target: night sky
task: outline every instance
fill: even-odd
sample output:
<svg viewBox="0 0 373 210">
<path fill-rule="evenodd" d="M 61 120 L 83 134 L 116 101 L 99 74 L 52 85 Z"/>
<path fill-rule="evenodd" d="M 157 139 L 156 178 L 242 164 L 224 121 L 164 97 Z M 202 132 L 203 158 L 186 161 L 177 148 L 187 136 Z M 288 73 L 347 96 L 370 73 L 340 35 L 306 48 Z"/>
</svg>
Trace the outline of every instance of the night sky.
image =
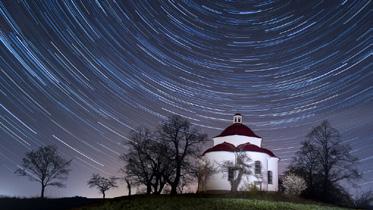
<svg viewBox="0 0 373 210">
<path fill-rule="evenodd" d="M 117 175 L 122 164 L 117 157 L 127 149 L 122 145 L 127 139 L 129 131 L 139 126 L 155 127 L 169 115 L 178 114 L 187 118 L 204 132 L 208 133 L 210 138 L 218 134 L 231 123 L 233 114 L 239 111 L 244 117 L 244 123 L 263 138 L 264 147 L 271 149 L 280 159 L 280 171 L 284 170 L 310 129 L 326 119 L 341 132 L 343 142 L 348 143 L 353 147 L 352 154 L 360 158 L 359 167 L 363 173 L 363 178 L 358 183 L 361 191 L 373 189 L 373 129 L 372 0 L 315 1 L 226 1 L 137 1 L 45 1 L 1 0 L 0 5 L 0 46 L 0 195 L 39 196 L 39 184 L 13 174 L 25 153 L 42 145 L 57 144 L 60 154 L 69 159 L 74 159 L 66 189 L 47 188 L 47 196 L 100 196 L 95 189 L 88 189 L 86 182 L 93 172 L 107 176 Z M 107 196 L 118 196 L 126 193 L 124 185 L 120 188 L 109 192 Z M 212 141 L 204 146 L 212 146 Z"/>
</svg>

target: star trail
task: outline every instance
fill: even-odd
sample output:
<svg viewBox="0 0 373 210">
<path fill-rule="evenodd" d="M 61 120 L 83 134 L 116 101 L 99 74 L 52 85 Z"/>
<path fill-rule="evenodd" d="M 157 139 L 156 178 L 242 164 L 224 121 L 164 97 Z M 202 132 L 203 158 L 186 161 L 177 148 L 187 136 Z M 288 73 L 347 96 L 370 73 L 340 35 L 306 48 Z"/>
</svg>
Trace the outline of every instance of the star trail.
<svg viewBox="0 0 373 210">
<path fill-rule="evenodd" d="M 47 189 L 47 196 L 96 196 L 96 192 L 86 186 L 86 181 L 92 173 L 100 173 L 105 176 L 118 175 L 122 164 L 117 157 L 127 149 L 123 143 L 128 140 L 128 132 L 139 126 L 155 127 L 160 121 L 173 114 L 181 115 L 212 137 L 229 125 L 233 114 L 239 111 L 244 117 L 244 122 L 263 138 L 263 144 L 280 157 L 280 170 L 284 170 L 310 129 L 326 119 L 341 132 L 343 141 L 352 145 L 352 154 L 360 158 L 359 167 L 363 173 L 363 178 L 357 183 L 361 190 L 373 190 L 373 129 L 372 0 L 310 1 L 196 1 L 192 0 L 146 1 L 50 1 L 2 0 L 0 4 L 0 56 L 0 195 L 32 196 L 38 194 L 38 185 L 13 174 L 25 153 L 42 145 L 55 144 L 64 158 L 73 159 L 72 170 L 65 189 Z M 125 188 L 123 183 L 121 188 L 112 192 L 109 196 L 125 195 Z"/>
</svg>

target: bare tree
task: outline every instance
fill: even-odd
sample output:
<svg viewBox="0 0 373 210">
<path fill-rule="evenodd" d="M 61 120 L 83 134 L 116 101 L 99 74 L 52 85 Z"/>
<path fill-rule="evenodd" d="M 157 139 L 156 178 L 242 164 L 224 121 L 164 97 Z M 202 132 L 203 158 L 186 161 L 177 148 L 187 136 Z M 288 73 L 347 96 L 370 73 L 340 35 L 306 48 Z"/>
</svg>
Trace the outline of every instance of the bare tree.
<svg viewBox="0 0 373 210">
<path fill-rule="evenodd" d="M 155 194 L 160 194 L 164 187 L 167 181 L 167 177 L 172 173 L 172 169 L 167 157 L 168 150 L 167 146 L 160 143 L 153 132 L 145 128 L 138 128 L 137 130 L 132 132 L 130 136 L 130 141 L 125 144 L 128 146 L 128 151 L 120 156 L 120 159 L 125 162 L 125 167 L 120 170 L 125 173 L 127 178 L 133 180 L 133 182 L 138 184 L 142 184 L 146 186 L 146 193 L 149 194 L 153 192 Z"/>
<path fill-rule="evenodd" d="M 335 184 L 342 180 L 352 180 L 360 177 L 356 167 L 357 161 L 358 159 L 354 157 L 350 154 L 351 148 L 345 144 L 341 144 L 340 140 L 340 136 L 339 132 L 335 128 L 331 127 L 327 121 L 323 121 L 320 125 L 313 129 L 307 136 L 309 140 L 314 146 L 317 153 L 317 158 L 319 165 L 323 184 L 322 185 L 323 193 L 324 197 L 329 195 L 330 184 Z"/>
<path fill-rule="evenodd" d="M 233 161 L 224 161 L 220 166 L 220 170 L 227 173 L 229 182 L 230 182 L 231 188 L 231 192 L 237 192 L 239 186 L 244 175 L 251 175 L 252 173 L 252 169 L 251 171 L 252 166 L 250 163 L 253 161 L 247 156 L 245 152 L 237 151 L 233 154 L 235 154 L 235 160 Z"/>
<path fill-rule="evenodd" d="M 300 149 L 300 151 L 296 152 L 296 156 L 294 158 L 292 163 L 289 167 L 289 172 L 297 174 L 304 178 L 307 184 L 308 188 L 309 194 L 313 194 L 314 193 L 315 185 L 314 177 L 317 176 L 318 170 L 319 170 L 319 166 L 317 156 L 319 155 L 318 152 L 313 144 L 308 140 L 302 142 L 302 146 Z"/>
<path fill-rule="evenodd" d="M 93 174 L 92 176 L 87 183 L 90 188 L 95 187 L 102 193 L 103 197 L 104 200 L 106 195 L 105 192 L 112 188 L 116 188 L 117 186 L 116 182 L 117 178 L 113 177 L 108 178 L 100 176 L 99 174 Z"/>
<path fill-rule="evenodd" d="M 142 184 L 146 186 L 146 193 L 160 194 L 167 183 L 171 188 L 171 194 L 176 194 L 182 178 L 184 185 L 188 183 L 192 174 L 193 162 L 199 151 L 198 144 L 206 140 L 207 136 L 198 132 L 187 120 L 178 116 L 172 116 L 159 127 L 157 132 L 153 132 L 146 128 L 139 128 L 131 132 L 129 140 L 126 144 L 128 147 L 128 151 L 121 155 L 120 159 L 125 162 L 125 166 L 121 170 L 129 178 L 138 184 Z"/>
<path fill-rule="evenodd" d="M 31 181 L 35 181 L 41 183 L 41 198 L 44 198 L 45 189 L 49 186 L 64 187 L 63 181 L 66 180 L 68 175 L 70 171 L 69 167 L 72 160 L 67 161 L 60 156 L 57 152 L 57 148 L 54 146 L 49 145 L 49 146 L 40 147 L 38 150 L 34 151 L 28 152 L 22 160 L 22 163 L 19 169 L 16 170 L 15 173 L 21 176 L 27 176 Z"/>
<path fill-rule="evenodd" d="M 168 178 L 172 175 L 172 173 L 174 170 L 170 164 L 169 164 L 167 155 L 169 152 L 169 148 L 165 145 L 158 141 L 153 141 L 151 150 L 147 153 L 149 157 L 147 158 L 151 160 L 151 164 L 153 171 L 154 177 L 152 181 L 153 191 L 154 194 L 160 194 L 167 183 Z"/>
<path fill-rule="evenodd" d="M 289 167 L 289 171 L 294 173 L 303 177 L 307 183 L 307 189 L 310 197 L 315 197 L 322 200 L 332 202 L 338 202 L 337 200 L 341 198 L 345 200 L 346 194 L 339 182 L 343 180 L 346 181 L 352 181 L 359 178 L 360 176 L 357 169 L 357 158 L 351 155 L 351 150 L 350 146 L 341 142 L 338 130 L 332 127 L 327 121 L 323 121 L 320 125 L 312 129 L 308 134 L 299 152 L 297 152 L 297 156 Z"/>
<path fill-rule="evenodd" d="M 139 184 L 144 184 L 146 187 L 146 193 L 150 194 L 152 189 L 150 188 L 152 187 L 151 183 L 154 176 L 152 167 L 151 166 L 151 160 L 149 160 L 147 152 L 150 150 L 153 139 L 153 135 L 149 129 L 143 128 L 139 128 L 135 131 L 131 131 L 129 139 L 131 140 L 125 143 L 128 147 L 128 151 L 120 156 L 120 159 L 125 162 L 125 166 L 120 170 L 124 173 L 128 175 L 126 176 L 131 179 L 135 182 Z"/>
<path fill-rule="evenodd" d="M 201 133 L 191 125 L 189 121 L 177 115 L 174 115 L 164 122 L 163 122 L 159 130 L 159 137 L 161 144 L 167 146 L 169 152 L 167 153 L 168 157 L 168 164 L 170 164 L 174 170 L 170 176 L 166 177 L 168 183 L 171 187 L 171 194 L 177 194 L 177 189 L 180 183 L 182 176 L 182 171 L 185 175 L 192 172 L 190 171 L 193 157 L 197 157 L 199 150 L 199 144 L 207 140 L 207 135 Z"/>
</svg>

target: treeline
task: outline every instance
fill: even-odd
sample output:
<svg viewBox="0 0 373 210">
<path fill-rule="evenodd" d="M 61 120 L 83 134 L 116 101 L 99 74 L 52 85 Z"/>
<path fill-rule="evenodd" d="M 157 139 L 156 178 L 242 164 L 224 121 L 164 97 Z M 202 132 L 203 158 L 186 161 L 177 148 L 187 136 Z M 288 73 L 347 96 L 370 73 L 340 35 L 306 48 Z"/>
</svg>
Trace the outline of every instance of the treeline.
<svg viewBox="0 0 373 210">
<path fill-rule="evenodd" d="M 118 159 L 124 164 L 120 171 L 123 177 L 104 177 L 94 173 L 87 183 L 89 187 L 96 187 L 105 199 L 105 192 L 116 187 L 119 179 L 124 180 L 128 189 L 128 195 L 131 195 L 132 188 L 143 189 L 145 194 L 158 194 L 163 193 L 176 194 L 182 192 L 187 185 L 198 182 L 199 188 L 203 189 L 203 184 L 208 176 L 214 173 L 214 169 L 210 168 L 209 164 L 203 163 L 200 157 L 202 144 L 207 140 L 207 135 L 199 131 L 186 119 L 176 115 L 170 117 L 154 129 L 144 128 L 139 128 L 131 132 L 128 139 L 125 143 L 127 150 Z M 344 186 L 354 186 L 355 181 L 362 177 L 357 168 L 358 159 L 352 155 L 350 146 L 341 141 L 340 133 L 325 120 L 309 132 L 288 168 L 280 182 L 280 191 L 291 196 L 301 196 L 309 199 L 341 205 L 357 207 L 367 207 L 373 203 L 373 195 L 371 191 L 353 197 Z M 29 177 L 31 181 L 38 181 L 41 185 L 41 197 L 44 197 L 45 188 L 49 186 L 62 187 L 70 171 L 71 160 L 65 160 L 58 154 L 56 146 L 44 146 L 35 151 L 27 152 L 15 174 Z M 235 164 L 234 168 L 250 172 L 250 166 Z M 227 171 L 224 165 L 220 170 Z M 239 163 L 246 163 L 246 161 L 235 161 Z M 232 183 L 237 180 L 231 179 Z"/>
<path fill-rule="evenodd" d="M 166 186 L 170 194 L 176 194 L 183 191 L 183 188 L 198 178 L 198 165 L 196 163 L 200 154 L 201 143 L 207 141 L 207 135 L 202 133 L 193 126 L 187 119 L 174 115 L 163 122 L 153 130 L 146 128 L 140 128 L 130 133 L 129 140 L 124 143 L 129 149 L 118 158 L 123 162 L 123 166 L 120 170 L 124 176 L 120 177 L 104 177 L 98 174 L 93 174 L 87 183 L 89 187 L 96 187 L 105 199 L 105 192 L 116 187 L 119 179 L 124 180 L 127 186 L 130 196 L 132 187 L 142 188 L 144 185 L 146 194 L 159 194 L 164 191 Z M 22 159 L 22 163 L 15 172 L 17 175 L 29 177 L 31 181 L 39 182 L 41 186 L 41 192 L 40 197 L 44 198 L 45 190 L 48 186 L 64 187 L 63 181 L 67 179 L 70 170 L 71 160 L 66 160 L 59 155 L 55 146 L 50 145 L 42 147 L 37 150 L 26 153 L 26 156 Z"/>
<path fill-rule="evenodd" d="M 201 144 L 207 140 L 207 135 L 200 132 L 191 125 L 189 121 L 177 115 L 171 117 L 154 130 L 146 128 L 140 128 L 130 134 L 129 140 L 126 144 L 128 147 L 128 151 L 119 157 L 126 164 L 121 170 L 125 175 L 128 181 L 136 185 L 142 185 L 146 187 L 146 194 L 160 194 L 164 189 L 166 185 L 170 187 L 170 194 L 176 194 L 182 191 L 182 188 L 197 178 L 196 171 L 198 168 L 196 162 L 200 152 Z"/>
</svg>

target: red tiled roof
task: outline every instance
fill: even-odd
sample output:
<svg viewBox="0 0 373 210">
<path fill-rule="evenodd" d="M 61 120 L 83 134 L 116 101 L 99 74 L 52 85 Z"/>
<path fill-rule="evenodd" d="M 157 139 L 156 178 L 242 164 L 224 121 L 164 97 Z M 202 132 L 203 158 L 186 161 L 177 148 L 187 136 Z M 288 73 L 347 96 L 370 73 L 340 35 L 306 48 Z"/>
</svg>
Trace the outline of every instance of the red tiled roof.
<svg viewBox="0 0 373 210">
<path fill-rule="evenodd" d="M 240 151 L 251 151 L 256 152 L 265 153 L 272 157 L 276 157 L 275 156 L 272 151 L 268 150 L 269 149 L 259 147 L 255 145 L 249 143 L 245 143 L 245 144 L 238 145 L 237 148 Z"/>
<path fill-rule="evenodd" d="M 232 144 L 225 142 L 224 142 L 206 150 L 203 154 L 204 155 L 207 153 L 217 151 L 224 151 L 228 152 L 243 151 L 249 151 L 263 153 L 267 154 L 272 157 L 277 157 L 271 151 L 265 148 L 262 148 L 252 144 L 248 143 L 243 144 L 239 145 L 236 147 Z"/>
<path fill-rule="evenodd" d="M 233 135 L 240 135 L 244 136 L 253 137 L 262 138 L 258 136 L 250 129 L 250 128 L 243 124 L 239 123 L 235 123 L 231 125 L 224 130 L 223 131 L 220 135 L 216 136 L 217 137 L 221 137 Z"/>
<path fill-rule="evenodd" d="M 208 149 L 202 154 L 204 155 L 206 153 L 216 151 L 221 151 L 234 152 L 236 149 L 236 147 L 232 144 L 225 142 L 222 143 L 217 145 L 215 145 L 215 146 Z"/>
</svg>

